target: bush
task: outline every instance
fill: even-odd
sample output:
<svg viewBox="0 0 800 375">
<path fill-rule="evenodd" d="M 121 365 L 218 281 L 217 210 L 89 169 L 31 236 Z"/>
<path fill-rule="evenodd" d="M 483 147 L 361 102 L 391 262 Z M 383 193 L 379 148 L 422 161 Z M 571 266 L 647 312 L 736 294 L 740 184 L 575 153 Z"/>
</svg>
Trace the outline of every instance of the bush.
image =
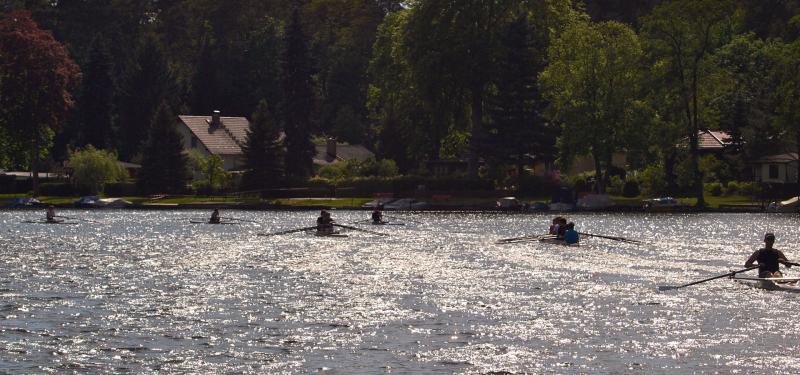
<svg viewBox="0 0 800 375">
<path fill-rule="evenodd" d="M 722 195 L 722 184 L 718 182 L 710 182 L 712 183 L 708 183 L 704 184 L 705 191 L 713 196 L 718 196 Z"/>
<path fill-rule="evenodd" d="M 748 196 L 753 197 L 761 195 L 762 191 L 761 187 L 758 183 L 754 182 L 738 182 L 739 188 L 739 193 L 744 196 Z"/>
<path fill-rule="evenodd" d="M 617 174 L 610 176 L 608 185 L 606 188 L 606 193 L 613 195 L 621 195 L 623 190 L 624 182 Z"/>
<path fill-rule="evenodd" d="M 640 172 L 638 176 L 640 185 L 640 193 L 652 196 L 659 196 L 667 193 L 667 186 L 664 174 L 664 170 L 662 164 L 648 165 L 644 170 Z"/>
<path fill-rule="evenodd" d="M 78 191 L 78 189 L 75 189 L 72 184 L 68 183 L 60 182 L 62 183 L 43 183 L 39 185 L 40 194 L 46 196 L 67 196 L 65 197 L 73 196 L 84 193 L 90 193 L 87 191 Z"/>
<path fill-rule="evenodd" d="M 92 194 L 98 194 L 102 192 L 105 184 L 111 182 L 119 182 L 124 180 L 127 176 L 127 172 L 118 162 L 116 154 L 108 151 L 96 149 L 90 145 L 84 149 L 75 152 L 70 155 L 69 164 L 73 171 L 72 176 L 72 181 L 76 188 L 81 191 L 85 191 Z"/>
<path fill-rule="evenodd" d="M 589 187 L 586 176 L 581 174 L 574 177 L 569 182 L 572 186 L 574 191 L 578 193 L 582 192 L 586 192 L 590 190 Z"/>
<path fill-rule="evenodd" d="M 385 159 L 379 161 L 371 157 L 361 162 L 354 159 L 349 159 L 338 163 L 326 165 L 321 168 L 318 174 L 319 176 L 329 180 L 346 179 L 350 179 L 360 177 L 390 177 L 397 176 L 399 170 L 396 164 L 393 160 Z"/>
<path fill-rule="evenodd" d="M 622 195 L 629 198 L 636 197 L 640 195 L 640 191 L 638 182 L 632 179 L 626 181 L 622 190 Z"/>
<path fill-rule="evenodd" d="M 733 195 L 737 194 L 741 190 L 740 187 L 739 183 L 735 181 L 731 181 L 727 183 L 725 190 L 725 195 Z"/>
</svg>

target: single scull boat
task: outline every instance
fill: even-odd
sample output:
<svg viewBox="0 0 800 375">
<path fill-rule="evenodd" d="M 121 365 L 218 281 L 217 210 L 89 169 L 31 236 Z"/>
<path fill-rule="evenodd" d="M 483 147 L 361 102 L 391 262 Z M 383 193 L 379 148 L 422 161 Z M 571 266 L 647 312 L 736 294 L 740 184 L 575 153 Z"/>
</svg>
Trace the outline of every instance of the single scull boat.
<svg viewBox="0 0 800 375">
<path fill-rule="evenodd" d="M 800 293 L 800 285 L 797 283 L 800 282 L 800 278 L 764 278 L 740 276 L 736 275 L 731 277 L 732 280 L 750 286 L 750 287 L 768 290 L 774 290 L 791 292 Z"/>
</svg>

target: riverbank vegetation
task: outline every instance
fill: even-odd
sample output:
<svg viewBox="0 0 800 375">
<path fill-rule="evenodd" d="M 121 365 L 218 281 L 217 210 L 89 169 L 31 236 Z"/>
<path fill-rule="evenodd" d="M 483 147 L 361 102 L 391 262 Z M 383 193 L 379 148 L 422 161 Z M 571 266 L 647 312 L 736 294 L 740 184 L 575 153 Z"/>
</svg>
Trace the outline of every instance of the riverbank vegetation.
<svg viewBox="0 0 800 375">
<path fill-rule="evenodd" d="M 451 196 L 478 199 L 495 196 L 546 197 L 558 186 L 622 197 L 687 196 L 699 207 L 732 197 L 756 200 L 796 194 L 800 140 L 800 63 L 800 0 L 769 2 L 750 0 L 655 0 L 627 2 L 553 0 L 476 2 L 368 0 L 175 1 L 136 0 L 123 2 L 13 2 L 3 5 L 0 38 L 0 170 L 32 170 L 31 182 L 0 176 L 0 192 L 63 195 L 94 193 L 122 196 L 155 194 L 253 196 L 266 200 L 305 196 L 363 197 L 392 194 L 436 198 Z M 214 111 L 250 119 L 246 140 L 238 142 L 242 164 L 228 166 L 221 155 L 187 155 L 176 127 L 178 114 L 210 115 Z M 363 159 L 333 159 L 315 167 L 315 141 L 332 139 L 364 146 L 374 156 Z M 85 174 L 66 167 L 64 162 L 89 149 L 126 163 L 128 176 L 109 175 L 110 166 Z M 779 172 L 773 175 L 774 155 L 788 155 Z M 47 176 L 40 186 L 38 171 L 51 171 L 69 178 Z M 711 136 L 719 147 L 704 142 Z"/>
</svg>

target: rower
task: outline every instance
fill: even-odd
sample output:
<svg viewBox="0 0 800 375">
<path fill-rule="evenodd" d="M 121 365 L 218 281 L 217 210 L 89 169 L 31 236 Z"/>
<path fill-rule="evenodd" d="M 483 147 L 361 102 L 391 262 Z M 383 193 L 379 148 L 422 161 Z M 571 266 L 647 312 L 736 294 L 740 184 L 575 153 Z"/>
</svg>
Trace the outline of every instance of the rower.
<svg viewBox="0 0 800 375">
<path fill-rule="evenodd" d="M 564 239 L 567 244 L 577 244 L 579 241 L 579 236 L 578 232 L 574 229 L 575 225 L 573 222 L 569 222 L 566 226 L 564 234 Z"/>
<path fill-rule="evenodd" d="M 317 232 L 321 234 L 332 234 L 334 231 L 333 224 L 334 220 L 331 217 L 330 213 L 323 209 L 320 214 L 317 220 Z"/>
<path fill-rule="evenodd" d="M 219 209 L 214 209 L 210 219 L 209 220 L 209 224 L 220 224 L 221 220 L 220 216 Z"/>
<path fill-rule="evenodd" d="M 373 224 L 385 224 L 385 223 L 382 216 L 383 204 L 377 204 L 372 214 L 372 218 Z"/>
<path fill-rule="evenodd" d="M 760 278 L 779 278 L 783 276 L 779 269 L 779 263 L 783 263 L 787 267 L 800 264 L 789 262 L 783 253 L 773 247 L 775 240 L 775 235 L 772 233 L 766 233 L 764 239 L 765 247 L 754 252 L 748 259 L 745 264 L 745 267 L 751 267 L 754 262 L 758 262 Z"/>
<path fill-rule="evenodd" d="M 47 208 L 46 217 L 46 221 L 49 223 L 59 222 L 56 218 L 57 216 L 55 213 L 54 207 L 55 206 L 51 205 Z"/>
</svg>

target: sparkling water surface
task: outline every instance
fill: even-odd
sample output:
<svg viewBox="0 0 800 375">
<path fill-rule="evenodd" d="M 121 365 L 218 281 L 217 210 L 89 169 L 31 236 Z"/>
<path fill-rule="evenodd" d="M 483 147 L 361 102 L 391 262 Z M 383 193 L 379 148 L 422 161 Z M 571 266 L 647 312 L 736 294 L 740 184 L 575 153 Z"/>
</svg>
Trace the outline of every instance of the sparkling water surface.
<svg viewBox="0 0 800 375">
<path fill-rule="evenodd" d="M 791 259 L 800 259 L 798 216 L 773 214 L 569 214 L 579 231 L 642 240 L 646 246 L 584 237 L 580 248 L 533 242 L 498 245 L 496 239 L 546 231 L 552 214 L 445 213 L 388 213 L 398 219 L 411 219 L 403 226 L 360 226 L 389 234 L 388 238 L 350 230 L 346 238 L 317 237 L 303 232 L 267 237 L 258 234 L 314 225 L 317 212 L 223 211 L 223 215 L 255 221 L 234 225 L 189 224 L 189 219 L 210 216 L 208 211 L 60 210 L 58 214 L 89 219 L 70 226 L 23 223 L 44 217 L 44 211 L 0 211 L 0 373 L 86 372 L 99 373 L 321 373 L 338 374 L 415 373 L 781 373 L 800 374 L 799 295 L 755 289 L 724 279 L 659 293 L 657 285 L 677 285 L 739 269 L 767 231 L 776 232 L 777 246 Z M 332 211 L 339 224 L 369 218 L 368 211 Z M 786 270 L 786 276 L 800 276 L 800 270 Z"/>
</svg>

